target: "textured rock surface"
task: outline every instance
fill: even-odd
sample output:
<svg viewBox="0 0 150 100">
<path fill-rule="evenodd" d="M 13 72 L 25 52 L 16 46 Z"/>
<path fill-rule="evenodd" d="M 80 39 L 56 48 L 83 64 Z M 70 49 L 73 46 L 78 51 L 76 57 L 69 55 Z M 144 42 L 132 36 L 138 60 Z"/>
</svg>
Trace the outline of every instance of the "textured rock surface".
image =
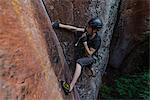
<svg viewBox="0 0 150 100">
<path fill-rule="evenodd" d="M 9 0 L 11 1 L 5 0 L 0 0 L 0 99 L 3 100 L 25 100 L 23 99 L 30 100 L 61 100 L 65 99 L 66 100 L 75 99 L 73 92 L 69 96 L 65 97 L 59 86 L 58 80 L 66 78 L 70 80 L 70 75 L 68 72 L 64 72 L 63 68 L 67 69 L 67 66 L 65 62 L 63 53 L 58 40 L 53 30 L 52 31 L 51 23 L 43 7 L 42 1 L 38 0 L 34 1 L 30 0 Z"/>
<path fill-rule="evenodd" d="M 120 14 L 118 18 L 118 22 L 116 25 L 115 31 L 114 32 L 112 44 L 111 48 L 112 48 L 109 64 L 114 67 L 117 68 L 121 67 L 122 66 L 127 67 L 129 64 L 130 68 L 137 65 L 130 64 L 135 61 L 131 61 L 134 56 L 138 58 L 139 57 L 144 54 L 137 53 L 137 57 L 135 54 L 134 55 L 131 53 L 134 53 L 139 49 L 141 48 L 142 50 L 144 44 L 146 43 L 145 50 L 148 49 L 148 38 L 145 33 L 146 33 L 150 32 L 150 14 L 149 16 L 150 6 L 149 8 L 150 3 L 149 0 L 122 0 L 120 7 L 120 11 L 119 12 Z M 137 62 L 142 63 L 142 62 L 137 60 Z M 128 61 L 125 60 L 129 59 L 128 60 Z"/>
<path fill-rule="evenodd" d="M 101 35 L 102 40 L 102 44 L 100 49 L 99 50 L 99 58 L 97 62 L 93 67 L 96 71 L 96 77 L 91 77 L 87 76 L 86 71 L 83 71 L 86 73 L 82 75 L 81 76 L 78 83 L 77 84 L 78 89 L 81 99 L 88 100 L 95 100 L 97 96 L 99 88 L 101 81 L 101 77 L 104 72 L 108 61 L 109 55 L 109 48 L 112 32 L 113 34 L 113 28 L 115 24 L 116 20 L 117 11 L 118 5 L 120 0 L 57 0 L 59 1 L 55 0 L 51 1 L 52 0 L 44 0 L 45 2 L 46 7 L 48 11 L 49 15 L 53 21 L 56 20 L 60 20 L 61 23 L 64 23 L 73 25 L 81 27 L 85 27 L 84 26 L 91 17 L 97 16 L 101 18 L 103 20 L 104 24 L 103 30 L 98 34 Z M 70 47 L 65 46 L 64 51 L 65 52 L 66 48 L 72 49 L 71 50 L 75 49 L 74 46 L 74 35 L 70 34 L 66 31 L 59 30 L 56 30 L 57 35 L 61 43 L 61 46 L 64 47 L 63 44 L 63 42 L 69 43 Z M 75 57 L 74 54 L 78 52 L 68 51 L 66 56 L 67 60 L 69 56 L 73 57 L 74 57 L 74 59 L 70 60 L 70 61 L 74 62 Z M 72 69 L 72 66 L 75 66 L 71 64 L 70 65 L 70 69 Z M 69 54 L 71 55 L 68 56 L 68 53 Z"/>
<path fill-rule="evenodd" d="M 49 15 L 52 21 L 58 20 L 59 21 L 62 23 L 71 24 L 73 24 L 74 19 L 73 12 L 73 5 L 71 0 L 43 0 L 45 3 L 45 5 L 47 9 Z M 65 55 L 67 62 L 70 65 L 75 65 L 73 64 L 74 60 L 74 44 L 73 46 L 74 38 L 74 34 L 65 30 L 59 30 L 61 31 L 55 30 L 58 38 L 60 42 L 62 47 L 63 47 L 63 51 Z"/>
<path fill-rule="evenodd" d="M 101 84 L 101 80 L 102 76 L 105 72 L 105 71 L 109 57 L 109 52 L 110 42 L 112 35 L 115 23 L 116 23 L 117 14 L 117 10 L 119 3 L 120 0 L 91 0 L 89 3 L 88 11 L 89 17 L 92 16 L 96 16 L 100 17 L 103 21 L 104 25 L 103 28 L 99 34 L 101 37 L 102 42 L 101 45 L 100 50 L 99 48 L 98 53 L 99 57 L 97 61 L 93 66 L 93 67 L 96 72 L 96 77 L 82 77 L 81 86 L 80 88 L 81 92 L 81 96 L 83 96 L 83 99 L 88 100 L 93 100 L 97 99 L 98 91 Z M 89 83 L 85 85 L 84 85 L 85 83 Z"/>
<path fill-rule="evenodd" d="M 111 47 L 112 49 L 110 61 L 110 65 L 115 67 L 119 67 L 123 62 L 127 63 L 131 63 L 132 57 L 135 58 L 134 54 L 130 55 L 128 59 L 124 60 L 127 56 L 132 53 L 133 48 L 137 48 L 135 53 L 142 48 L 148 45 L 147 37 L 141 33 L 147 33 L 149 30 L 149 17 L 148 13 L 149 9 L 149 0 L 121 0 L 121 4 L 119 0 L 23 0 L 0 0 L 0 68 L 0 96 L 2 100 L 23 99 L 48 100 L 48 99 L 57 100 L 65 99 L 66 100 L 79 99 L 78 94 L 79 93 L 81 99 L 86 100 L 96 100 L 101 82 L 102 75 L 106 72 L 105 71 L 109 57 L 109 51 L 110 43 L 114 27 L 116 25 L 116 29 Z M 52 29 L 51 24 L 49 17 L 53 20 L 51 21 L 58 20 L 62 23 L 70 24 L 75 26 L 84 27 L 89 19 L 94 16 L 99 16 L 103 21 L 104 25 L 103 29 L 99 32 L 102 42 L 101 46 L 99 50 L 99 58 L 96 63 L 92 66 L 96 72 L 96 77 L 92 77 L 87 75 L 87 70 L 83 68 L 83 72 L 77 83 L 78 91 L 77 92 L 75 87 L 74 91 L 68 96 L 65 96 L 59 87 L 58 80 L 64 80 L 71 81 L 71 77 L 70 72 L 73 72 L 76 57 L 75 55 L 77 52 L 74 43 L 77 37 L 78 37 L 76 33 L 72 33 L 65 30 L 56 30 L 57 36 Z M 117 10 L 120 3 L 120 15 L 118 15 L 118 20 L 116 24 L 117 14 Z M 43 8 L 46 6 L 49 16 Z M 69 70 L 67 63 L 68 63 L 71 70 Z M 140 48 L 138 44 L 142 44 Z M 45 5 L 42 4 L 43 1 Z"/>
</svg>

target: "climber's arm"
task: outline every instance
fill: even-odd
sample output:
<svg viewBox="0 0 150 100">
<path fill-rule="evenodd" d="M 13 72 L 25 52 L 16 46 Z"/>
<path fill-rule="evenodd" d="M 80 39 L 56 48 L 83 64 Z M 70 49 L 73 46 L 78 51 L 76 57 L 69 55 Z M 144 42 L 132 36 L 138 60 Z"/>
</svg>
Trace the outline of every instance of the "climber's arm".
<svg viewBox="0 0 150 100">
<path fill-rule="evenodd" d="M 85 48 L 87 53 L 90 55 L 92 55 L 96 50 L 93 48 L 89 48 L 87 44 L 87 42 L 83 42 Z"/>
<path fill-rule="evenodd" d="M 54 29 L 58 29 L 61 28 L 66 29 L 72 31 L 77 31 L 84 32 L 86 30 L 83 28 L 79 28 L 74 26 L 62 24 L 56 21 L 57 22 L 52 22 L 52 26 Z"/>
<path fill-rule="evenodd" d="M 74 26 L 62 24 L 60 22 L 59 27 L 62 28 L 72 31 L 77 31 L 84 32 L 86 30 L 83 28 L 79 28 Z"/>
</svg>

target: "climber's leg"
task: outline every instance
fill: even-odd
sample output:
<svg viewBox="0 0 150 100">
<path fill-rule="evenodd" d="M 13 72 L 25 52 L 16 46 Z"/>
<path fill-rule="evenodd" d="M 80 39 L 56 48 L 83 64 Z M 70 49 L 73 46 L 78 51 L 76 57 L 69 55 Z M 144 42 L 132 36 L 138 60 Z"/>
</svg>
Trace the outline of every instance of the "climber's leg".
<svg viewBox="0 0 150 100">
<path fill-rule="evenodd" d="M 75 71 L 72 82 L 71 82 L 70 86 L 70 90 L 69 90 L 70 92 L 73 88 L 75 84 L 81 73 L 81 65 L 77 63 L 76 62 L 76 67 Z"/>
<path fill-rule="evenodd" d="M 77 60 L 75 72 L 71 83 L 70 84 L 70 90 L 68 91 L 71 91 L 72 90 L 74 86 L 77 81 L 77 80 L 79 77 L 80 76 L 82 67 L 92 64 L 95 60 L 94 58 L 90 57 L 85 57 L 81 58 Z"/>
</svg>

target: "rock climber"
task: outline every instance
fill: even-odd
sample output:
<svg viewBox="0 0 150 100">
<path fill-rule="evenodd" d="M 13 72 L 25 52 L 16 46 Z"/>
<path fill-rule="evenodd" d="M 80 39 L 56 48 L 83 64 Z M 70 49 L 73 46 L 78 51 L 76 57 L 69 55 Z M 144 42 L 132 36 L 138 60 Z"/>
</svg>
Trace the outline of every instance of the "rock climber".
<svg viewBox="0 0 150 100">
<path fill-rule="evenodd" d="M 103 24 L 101 20 L 102 19 L 100 19 L 96 17 L 90 19 L 86 28 L 79 28 L 74 26 L 68 25 L 63 24 L 59 22 L 53 22 L 52 25 L 54 29 L 58 29 L 61 28 L 69 30 L 76 32 L 82 32 L 82 36 L 79 39 L 75 45 L 76 47 L 78 44 L 80 40 L 82 42 L 85 49 L 87 55 L 83 57 L 78 59 L 76 62 L 76 67 L 75 72 L 73 76 L 73 78 L 71 82 L 72 83 L 68 83 L 64 81 L 62 81 L 62 87 L 66 95 L 67 94 L 71 92 L 81 73 L 82 68 L 89 65 L 93 64 L 96 60 L 98 55 L 97 56 L 97 52 L 99 48 L 101 43 L 101 39 L 97 32 L 102 28 Z"/>
</svg>

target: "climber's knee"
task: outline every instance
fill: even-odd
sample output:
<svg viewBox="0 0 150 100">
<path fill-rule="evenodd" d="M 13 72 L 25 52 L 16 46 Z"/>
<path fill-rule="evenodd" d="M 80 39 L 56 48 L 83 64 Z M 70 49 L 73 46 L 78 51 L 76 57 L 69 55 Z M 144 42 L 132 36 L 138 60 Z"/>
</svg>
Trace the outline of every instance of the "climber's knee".
<svg viewBox="0 0 150 100">
<path fill-rule="evenodd" d="M 93 64 L 94 61 L 95 63 L 95 59 L 91 57 L 84 57 L 79 59 L 75 62 L 81 65 L 81 67 L 87 66 Z"/>
</svg>

